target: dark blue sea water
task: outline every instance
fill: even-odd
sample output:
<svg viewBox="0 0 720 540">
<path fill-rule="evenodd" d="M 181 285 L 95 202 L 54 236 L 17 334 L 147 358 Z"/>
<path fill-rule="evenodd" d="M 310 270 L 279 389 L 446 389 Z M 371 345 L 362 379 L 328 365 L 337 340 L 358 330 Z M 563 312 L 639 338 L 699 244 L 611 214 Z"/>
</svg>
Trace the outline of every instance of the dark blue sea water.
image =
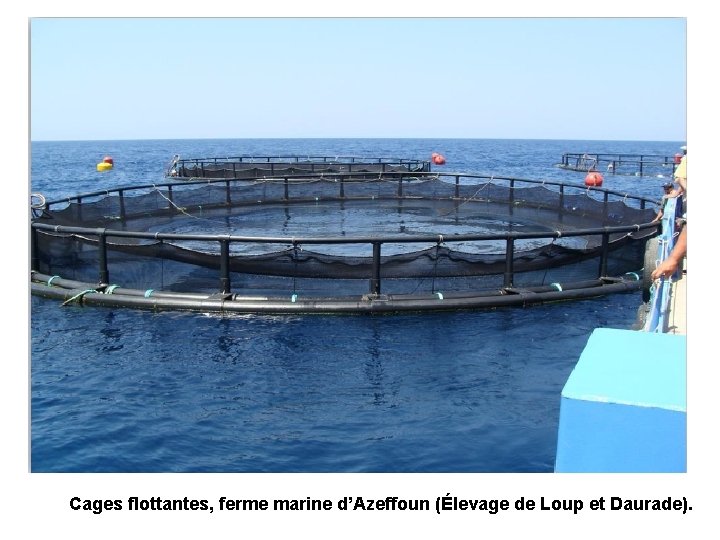
<svg viewBox="0 0 720 540">
<path fill-rule="evenodd" d="M 632 328 L 641 300 L 639 293 L 536 307 L 450 313 L 379 316 L 216 316 L 60 306 L 60 302 L 31 297 L 31 471 L 141 472 L 452 472 L 552 472 L 554 464 L 560 393 L 591 332 L 597 327 Z M 174 153 L 186 157 L 215 157 L 245 155 L 304 155 L 397 157 L 427 159 L 434 150 L 448 158 L 444 170 L 534 179 L 553 179 L 582 184 L 584 175 L 555 168 L 563 152 L 585 152 L 675 155 L 681 142 L 608 142 L 598 141 L 346 139 L 259 140 L 200 140 L 49 142 L 32 142 L 31 190 L 52 199 L 124 185 L 163 181 L 163 171 Z M 664 178 L 605 176 L 605 187 L 659 198 Z M 94 166 L 109 154 L 116 164 L 111 172 L 98 173 Z"/>
</svg>

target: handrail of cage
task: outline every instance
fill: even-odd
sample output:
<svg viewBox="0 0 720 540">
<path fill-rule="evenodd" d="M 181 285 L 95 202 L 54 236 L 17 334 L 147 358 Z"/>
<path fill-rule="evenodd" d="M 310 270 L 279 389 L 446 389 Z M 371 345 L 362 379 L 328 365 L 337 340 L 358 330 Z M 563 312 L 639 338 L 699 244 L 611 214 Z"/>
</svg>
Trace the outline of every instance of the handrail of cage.
<svg viewBox="0 0 720 540">
<path fill-rule="evenodd" d="M 451 179 L 446 183 L 455 183 L 457 177 L 490 183 L 501 182 L 511 182 L 511 187 L 515 187 L 515 183 L 520 183 L 543 186 L 556 186 L 562 189 L 574 189 L 580 192 L 597 192 L 605 196 L 610 195 L 616 196 L 624 201 L 629 200 L 639 201 L 643 205 L 647 203 L 656 204 L 656 200 L 606 188 L 549 180 L 536 180 L 492 175 L 491 176 L 465 173 L 447 172 L 442 173 L 430 172 L 387 171 L 380 174 L 368 172 L 326 173 L 320 174 L 303 174 L 271 176 L 251 179 L 219 178 L 161 182 L 121 186 L 110 190 L 106 189 L 83 193 L 47 202 L 47 207 L 60 204 L 81 203 L 83 199 L 102 197 L 115 194 L 121 197 L 128 191 L 134 191 L 164 188 L 170 189 L 221 183 L 246 184 L 250 181 L 255 182 L 275 182 L 286 181 L 290 182 L 313 181 L 341 181 L 349 179 L 358 179 L 371 180 L 377 177 L 377 181 L 391 181 L 397 178 L 401 180 L 406 179 L 428 180 L 439 179 Z"/>
<path fill-rule="evenodd" d="M 396 243 L 408 244 L 417 243 L 442 243 L 471 241 L 547 239 L 627 233 L 633 233 L 660 227 L 657 223 L 632 224 L 578 229 L 571 231 L 555 231 L 521 232 L 515 231 L 491 234 L 459 234 L 450 236 L 439 234 L 359 236 L 355 237 L 341 236 L 313 237 L 293 236 L 250 236 L 219 234 L 193 234 L 146 232 L 60 225 L 35 222 L 31 224 L 33 229 L 59 233 L 151 240 L 165 240 L 211 242 L 226 240 L 233 242 L 279 244 L 289 244 L 293 243 L 318 245 L 329 244 L 351 244 Z"/>
<path fill-rule="evenodd" d="M 293 155 L 257 156 L 245 155 L 241 156 L 223 157 L 179 158 L 172 163 L 180 170 L 187 168 L 202 168 L 206 165 L 233 165 L 237 164 L 248 165 L 298 165 L 356 165 L 367 164 L 396 165 L 412 167 L 419 167 L 423 170 L 431 170 L 431 164 L 429 160 L 388 157 L 337 156 L 297 156 Z"/>
<path fill-rule="evenodd" d="M 450 236 L 436 235 L 365 237 L 348 238 L 344 237 L 248 237 L 228 235 L 199 235 L 168 233 L 146 233 L 98 228 L 71 227 L 38 223 L 32 223 L 32 231 L 31 238 L 33 246 L 37 243 L 37 230 L 97 237 L 98 251 L 98 284 L 106 284 L 110 283 L 110 271 L 108 263 L 108 237 L 134 238 L 159 241 L 172 240 L 187 240 L 216 242 L 220 244 L 220 253 L 211 255 L 219 258 L 220 293 L 231 293 L 230 270 L 230 246 L 231 242 L 290 244 L 294 245 L 305 244 L 368 244 L 372 246 L 372 275 L 368 276 L 370 284 L 370 294 L 378 296 L 381 292 L 381 278 L 380 273 L 382 245 L 386 243 L 401 243 L 405 244 L 423 242 L 446 243 L 465 241 L 498 240 L 502 238 L 506 240 L 505 264 L 503 282 L 505 288 L 512 288 L 515 274 L 514 267 L 515 254 L 514 243 L 517 239 L 554 238 L 595 234 L 603 236 L 598 279 L 606 279 L 606 261 L 608 254 L 609 237 L 613 233 L 623 232 L 628 233 L 658 227 L 658 223 L 650 223 L 639 225 L 606 227 L 573 231 L 562 231 L 529 233 L 510 232 L 502 234 L 480 235 L 467 234 Z M 33 256 L 31 270 L 37 271 L 37 258 Z"/>
</svg>

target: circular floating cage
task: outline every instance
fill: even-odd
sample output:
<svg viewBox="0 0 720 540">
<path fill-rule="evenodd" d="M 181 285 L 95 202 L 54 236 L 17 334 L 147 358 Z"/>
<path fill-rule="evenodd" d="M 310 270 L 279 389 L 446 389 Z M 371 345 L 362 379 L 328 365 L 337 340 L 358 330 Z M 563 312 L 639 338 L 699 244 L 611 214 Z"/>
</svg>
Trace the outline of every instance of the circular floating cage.
<svg viewBox="0 0 720 540">
<path fill-rule="evenodd" d="M 166 172 L 167 177 L 183 179 L 213 178 L 240 179 L 259 178 L 301 174 L 344 173 L 358 172 L 362 173 L 375 172 L 427 172 L 431 170 L 431 161 L 398 158 L 345 156 L 249 156 L 202 158 L 188 158 L 182 159 L 177 154 L 168 166 Z"/>
<path fill-rule="evenodd" d="M 50 202 L 35 200 L 31 228 L 31 293 L 72 303 L 154 309 L 233 313 L 369 313 L 448 310 L 538 304 L 640 289 L 646 241 L 658 233 L 653 201 L 603 189 L 554 182 L 423 171 L 297 173 L 260 179 L 222 178 L 130 186 Z"/>
<path fill-rule="evenodd" d="M 673 173 L 679 162 L 679 156 L 672 156 L 641 154 L 579 153 L 563 153 L 561 162 L 556 165 L 560 168 L 578 172 L 585 172 L 598 171 L 613 175 L 638 176 L 672 177 Z"/>
</svg>

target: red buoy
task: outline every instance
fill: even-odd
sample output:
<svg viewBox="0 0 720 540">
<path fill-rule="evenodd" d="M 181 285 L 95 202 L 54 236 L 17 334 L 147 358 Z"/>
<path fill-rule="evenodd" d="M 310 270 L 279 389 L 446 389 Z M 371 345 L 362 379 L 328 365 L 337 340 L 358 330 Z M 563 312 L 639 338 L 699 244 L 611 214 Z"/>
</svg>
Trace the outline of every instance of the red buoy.
<svg viewBox="0 0 720 540">
<path fill-rule="evenodd" d="M 674 156 L 674 163 L 676 164 L 680 164 L 682 159 L 683 155 L 679 153 L 676 153 Z"/>
<path fill-rule="evenodd" d="M 589 172 L 585 179 L 585 186 L 597 187 L 602 186 L 603 178 L 601 174 L 597 172 Z"/>
<path fill-rule="evenodd" d="M 113 163 L 113 158 L 108 156 L 105 156 L 103 159 L 104 164 L 105 163 L 108 163 L 112 165 L 114 162 Z"/>
<path fill-rule="evenodd" d="M 441 154 L 434 152 L 433 152 L 431 156 L 431 160 L 433 164 L 439 165 L 443 165 L 446 163 L 446 159 Z"/>
</svg>

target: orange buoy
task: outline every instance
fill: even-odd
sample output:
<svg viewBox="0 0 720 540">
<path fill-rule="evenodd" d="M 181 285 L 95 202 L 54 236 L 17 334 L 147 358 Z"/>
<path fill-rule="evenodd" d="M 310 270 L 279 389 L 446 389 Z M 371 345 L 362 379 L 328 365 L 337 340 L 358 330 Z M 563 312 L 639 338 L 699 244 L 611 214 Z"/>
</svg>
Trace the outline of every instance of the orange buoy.
<svg viewBox="0 0 720 540">
<path fill-rule="evenodd" d="M 597 172 L 589 172 L 585 179 L 585 185 L 588 186 L 597 187 L 602 186 L 603 178 L 601 174 Z"/>
<path fill-rule="evenodd" d="M 431 160 L 434 164 L 439 165 L 443 165 L 447 162 L 446 161 L 445 157 L 438 153 L 434 152 L 433 152 L 431 156 Z"/>
<path fill-rule="evenodd" d="M 114 164 L 113 159 L 112 157 L 106 156 L 103 158 L 103 162 L 106 163 L 108 163 L 112 165 Z"/>
</svg>

